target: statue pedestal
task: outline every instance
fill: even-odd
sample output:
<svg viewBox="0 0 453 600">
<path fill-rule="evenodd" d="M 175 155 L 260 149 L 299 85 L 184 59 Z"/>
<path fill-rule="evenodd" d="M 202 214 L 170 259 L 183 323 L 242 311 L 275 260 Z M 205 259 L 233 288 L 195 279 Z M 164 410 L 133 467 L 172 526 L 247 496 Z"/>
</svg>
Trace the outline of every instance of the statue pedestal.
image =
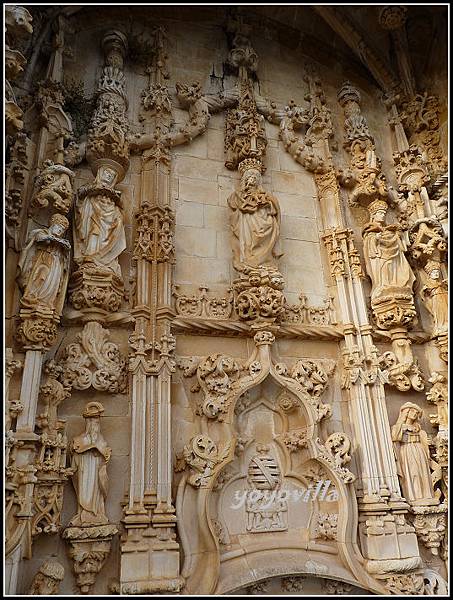
<svg viewBox="0 0 453 600">
<path fill-rule="evenodd" d="M 102 568 L 111 550 L 111 542 L 112 538 L 118 531 L 115 525 L 111 524 L 97 525 L 83 527 L 67 527 L 64 531 L 62 537 L 69 543 L 69 555 L 73 562 L 73 567 L 76 578 L 77 585 L 81 594 L 88 594 L 90 589 L 95 582 L 96 577 Z"/>
<path fill-rule="evenodd" d="M 447 504 L 423 506 L 412 506 L 410 511 L 413 516 L 413 524 L 418 538 L 430 550 L 433 555 L 438 555 L 440 547 L 445 535 L 447 524 Z"/>
<path fill-rule="evenodd" d="M 124 294 L 124 285 L 122 280 L 111 271 L 103 269 L 93 263 L 84 263 L 72 276 L 69 287 L 69 300 L 74 308 L 81 311 L 85 312 L 93 313 L 91 321 L 101 319 L 111 313 L 119 310 Z M 98 319 L 94 318 L 96 314 Z"/>
<path fill-rule="evenodd" d="M 387 296 L 376 299 L 372 301 L 371 305 L 378 327 L 386 330 L 398 327 L 406 327 L 413 324 L 416 318 L 416 311 L 412 294 L 408 294 L 395 289 Z"/>
</svg>

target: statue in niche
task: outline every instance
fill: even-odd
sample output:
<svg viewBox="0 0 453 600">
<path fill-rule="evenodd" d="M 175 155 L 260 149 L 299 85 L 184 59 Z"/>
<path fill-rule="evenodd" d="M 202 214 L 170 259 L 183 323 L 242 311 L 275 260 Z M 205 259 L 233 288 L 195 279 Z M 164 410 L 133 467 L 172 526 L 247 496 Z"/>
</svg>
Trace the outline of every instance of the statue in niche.
<svg viewBox="0 0 453 600">
<path fill-rule="evenodd" d="M 439 504 L 434 492 L 430 468 L 430 458 L 427 433 L 421 429 L 420 420 L 424 411 L 418 406 L 410 401 L 401 406 L 398 419 L 392 429 L 392 438 L 396 453 L 398 474 L 400 478 L 404 497 L 412 505 L 428 505 Z"/>
<path fill-rule="evenodd" d="M 434 322 L 433 337 L 448 333 L 448 288 L 447 281 L 442 279 L 440 267 L 440 263 L 436 261 L 428 261 L 424 268 L 424 270 L 428 277 L 427 283 L 422 287 L 421 294 L 427 309 L 432 315 Z"/>
<path fill-rule="evenodd" d="M 107 465 L 111 456 L 111 451 L 100 431 L 100 418 L 105 408 L 98 402 L 89 402 L 86 406 L 82 416 L 86 419 L 86 431 L 73 439 L 70 447 L 71 457 L 71 468 L 74 469 L 73 482 L 77 497 L 78 507 L 78 512 L 70 521 L 69 526 L 89 526 L 109 523 L 105 511 L 105 502 L 108 486 Z"/>
<path fill-rule="evenodd" d="M 91 264 L 105 271 L 110 271 L 121 278 L 121 272 L 118 257 L 126 248 L 126 242 L 122 211 L 120 207 L 120 193 L 113 189 L 118 177 L 116 170 L 104 166 L 99 169 L 92 189 L 83 190 L 76 204 L 74 228 L 74 259 L 78 265 Z"/>
<path fill-rule="evenodd" d="M 384 200 L 376 200 L 369 205 L 370 221 L 365 227 L 363 232 L 364 246 L 364 252 L 367 270 L 372 282 L 371 302 L 399 294 L 412 296 L 412 287 L 415 280 L 414 274 L 404 254 L 407 248 L 399 233 L 400 226 L 396 224 L 384 225 L 388 206 Z"/>
<path fill-rule="evenodd" d="M 64 567 L 59 562 L 47 560 L 43 563 L 36 574 L 33 580 L 28 595 L 56 595 L 59 591 L 59 586 L 64 577 Z"/>
<path fill-rule="evenodd" d="M 59 213 L 51 216 L 49 227 L 33 230 L 30 235 L 26 244 L 21 253 L 18 265 L 19 269 L 19 282 L 24 289 L 24 293 L 21 302 L 21 307 L 42 310 L 60 315 L 62 311 L 69 274 L 69 264 L 71 247 L 70 242 L 63 237 L 69 225 L 67 218 Z"/>
<path fill-rule="evenodd" d="M 251 269 L 261 266 L 276 268 L 276 259 L 283 255 L 278 252 L 277 246 L 279 239 L 281 215 L 277 199 L 263 189 L 261 185 L 261 174 L 259 168 L 254 166 L 243 169 L 240 191 L 232 193 L 228 199 L 228 204 L 232 212 L 231 226 L 234 238 L 233 245 L 233 263 L 236 270 L 247 274 Z"/>
</svg>

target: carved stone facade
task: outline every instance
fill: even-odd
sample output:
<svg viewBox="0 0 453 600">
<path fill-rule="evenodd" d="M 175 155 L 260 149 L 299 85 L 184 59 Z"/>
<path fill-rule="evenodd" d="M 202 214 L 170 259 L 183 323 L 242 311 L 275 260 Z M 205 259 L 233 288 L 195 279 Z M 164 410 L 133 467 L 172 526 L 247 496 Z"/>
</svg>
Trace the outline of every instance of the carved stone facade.
<svg viewBox="0 0 453 600">
<path fill-rule="evenodd" d="M 443 595 L 447 592 L 448 434 L 448 319 L 447 10 L 445 5 L 180 6 L 175 5 L 6 6 L 5 89 L 5 271 L 5 594 L 54 595 Z"/>
</svg>

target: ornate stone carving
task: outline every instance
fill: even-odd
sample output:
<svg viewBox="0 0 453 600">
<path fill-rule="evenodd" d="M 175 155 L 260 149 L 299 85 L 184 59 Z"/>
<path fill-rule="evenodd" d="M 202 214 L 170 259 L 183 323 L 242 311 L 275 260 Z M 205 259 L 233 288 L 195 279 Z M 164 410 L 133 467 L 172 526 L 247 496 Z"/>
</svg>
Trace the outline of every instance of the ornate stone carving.
<svg viewBox="0 0 453 600">
<path fill-rule="evenodd" d="M 246 528 L 248 532 L 253 533 L 280 531 L 286 531 L 288 527 L 288 505 L 287 500 L 278 497 L 278 492 L 281 488 L 282 480 L 281 470 L 275 458 L 269 454 L 269 446 L 258 444 L 256 448 L 257 453 L 251 458 L 248 468 L 247 481 L 250 487 L 247 493 L 246 508 Z"/>
<path fill-rule="evenodd" d="M 424 380 L 418 364 L 413 360 L 411 352 L 407 361 L 400 362 L 395 353 L 391 351 L 386 351 L 379 358 L 379 362 L 382 369 L 386 374 L 388 383 L 394 386 L 400 391 L 409 391 L 411 387 L 417 391 L 422 391 L 424 388 Z"/>
<path fill-rule="evenodd" d="M 305 430 L 293 430 L 282 435 L 281 439 L 290 452 L 295 452 L 307 446 L 308 441 L 307 434 Z"/>
<path fill-rule="evenodd" d="M 28 593 L 30 595 L 58 595 L 60 582 L 64 579 L 64 567 L 59 562 L 47 560 L 43 563 L 36 574 L 33 580 Z"/>
<path fill-rule="evenodd" d="M 228 289 L 226 297 L 210 297 L 207 293 L 209 290 L 208 286 L 201 285 L 199 288 L 201 293 L 197 295 L 180 294 L 178 291 L 179 285 L 173 286 L 173 295 L 175 298 L 175 308 L 178 315 L 190 317 L 199 317 L 205 319 L 231 319 L 233 307 L 232 288 Z"/>
<path fill-rule="evenodd" d="M 405 256 L 406 247 L 399 233 L 400 229 L 398 225 L 385 225 L 385 217 L 388 207 L 386 202 L 379 200 L 374 202 L 369 206 L 370 216 L 370 221 L 363 231 L 365 259 L 368 273 L 372 281 L 371 304 L 376 321 L 381 328 L 386 329 L 412 323 L 416 315 L 413 299 L 412 288 L 415 277 Z"/>
<path fill-rule="evenodd" d="M 212 418 L 217 418 L 221 420 L 223 415 L 227 412 L 228 408 L 227 402 L 229 393 L 233 382 L 238 379 L 240 368 L 238 363 L 230 357 L 217 354 L 209 356 L 201 361 L 196 371 L 198 383 L 202 390 L 204 397 L 198 412 Z M 189 370 L 185 375 L 189 377 L 191 373 Z"/>
<path fill-rule="evenodd" d="M 296 323 L 322 326 L 333 325 L 337 324 L 337 319 L 333 296 L 323 299 L 324 306 L 310 306 L 307 301 L 307 297 L 303 293 L 299 295 L 300 303 L 295 305 L 286 305 L 285 313 L 283 318 L 283 322 L 288 323 Z"/>
<path fill-rule="evenodd" d="M 240 319 L 246 321 L 266 321 L 271 323 L 279 321 L 283 318 L 285 311 L 285 307 L 286 301 L 282 291 L 284 284 L 283 277 L 279 271 L 270 267 L 259 267 L 248 270 L 247 274 L 238 279 L 233 282 L 234 298 L 234 307 Z"/>
<path fill-rule="evenodd" d="M 20 313 L 21 322 L 17 332 L 17 337 L 26 348 L 46 348 L 52 345 L 56 336 L 56 328 L 62 312 L 69 273 L 70 242 L 62 237 L 68 226 L 68 221 L 63 215 L 55 214 L 50 219 L 50 224 L 48 228 L 36 229 L 32 231 L 21 253 L 18 264 L 19 270 L 18 282 L 23 290 L 23 295 L 20 301 L 21 308 Z"/>
<path fill-rule="evenodd" d="M 23 203 L 26 179 L 28 172 L 27 141 L 28 139 L 24 132 L 19 132 L 12 143 L 9 148 L 9 159 L 6 163 L 5 168 L 5 212 L 6 230 L 11 239 L 17 244 L 17 230 L 20 220 Z"/>
<path fill-rule="evenodd" d="M 438 501 L 434 493 L 431 476 L 428 440 L 426 432 L 422 430 L 419 422 L 423 413 L 419 406 L 410 402 L 401 405 L 398 420 L 392 428 L 392 439 L 395 444 L 397 459 L 398 473 L 400 477 L 404 496 L 411 505 L 416 506 L 437 505 Z"/>
<path fill-rule="evenodd" d="M 164 207 L 156 206 L 149 203 L 142 203 L 139 210 L 136 214 L 137 224 L 137 235 L 134 250 L 134 260 L 142 259 L 152 262 L 167 262 L 174 263 L 175 259 L 175 251 L 173 238 L 175 218 L 174 213 L 168 206 Z"/>
<path fill-rule="evenodd" d="M 105 512 L 105 504 L 108 488 L 107 465 L 111 456 L 111 450 L 108 446 L 100 431 L 100 418 L 104 409 L 99 402 L 89 402 L 86 406 L 83 415 L 86 422 L 86 431 L 73 439 L 71 445 L 71 467 L 73 471 L 73 482 L 77 497 L 78 511 L 62 534 L 69 544 L 69 554 L 72 561 L 78 587 L 83 594 L 88 593 L 104 563 L 110 551 L 112 537 L 117 533 L 116 527 L 109 522 Z"/>
<path fill-rule="evenodd" d="M 5 65 L 6 83 L 5 87 L 6 95 L 5 111 L 6 123 L 6 134 L 9 136 L 14 136 L 18 134 L 23 127 L 23 111 L 19 106 L 11 86 L 10 80 L 16 79 L 23 69 L 27 61 L 21 52 L 10 46 L 18 45 L 21 40 L 25 39 L 31 35 L 33 31 L 32 22 L 32 17 L 28 10 L 21 6 L 6 6 L 5 11 L 6 38 L 5 57 Z"/>
<path fill-rule="evenodd" d="M 189 444 L 184 447 L 184 458 L 187 464 L 192 468 L 192 472 L 189 478 L 189 482 L 192 486 L 201 488 L 210 487 L 213 475 L 219 470 L 227 457 L 230 453 L 234 442 L 232 440 L 221 448 L 206 435 L 198 435 L 193 438 Z"/>
<path fill-rule="evenodd" d="M 351 461 L 350 451 L 351 445 L 349 438 L 343 433 L 334 433 L 328 437 L 328 438 L 323 446 L 319 440 L 317 440 L 318 448 L 318 456 L 326 461 L 329 465 L 345 483 L 352 483 L 355 479 L 355 475 L 343 466 Z"/>
<path fill-rule="evenodd" d="M 324 579 L 322 587 L 325 594 L 332 595 L 347 595 L 351 593 L 353 586 L 345 582 L 338 580 L 328 579 Z"/>
<path fill-rule="evenodd" d="M 360 103 L 361 99 L 359 91 L 352 86 L 350 82 L 346 82 L 338 93 L 338 101 L 344 110 L 345 118 L 344 124 L 346 137 L 344 145 L 352 157 L 350 168 L 345 171 L 339 170 L 339 180 L 342 185 L 350 189 L 349 202 L 351 206 L 361 205 L 366 207 L 373 202 L 387 197 L 387 189 L 385 181 L 380 169 L 380 164 L 375 152 L 374 141 L 365 118 L 361 113 Z"/>
<path fill-rule="evenodd" d="M 246 274 L 252 270 L 261 267 L 276 269 L 277 265 L 276 260 L 282 255 L 277 246 L 279 237 L 281 217 L 279 204 L 276 198 L 264 190 L 261 184 L 260 162 L 248 159 L 241 162 L 240 168 L 241 174 L 241 187 L 239 192 L 234 192 L 228 199 L 228 205 L 232 212 L 231 223 L 233 234 L 233 263 L 236 270 Z"/>
<path fill-rule="evenodd" d="M 316 411 L 319 420 L 331 416 L 331 408 L 329 404 L 325 404 L 321 402 L 321 398 L 328 384 L 328 380 L 334 369 L 334 364 L 327 364 L 326 368 L 315 361 L 306 359 L 297 361 L 292 367 L 289 372 L 289 376 L 297 381 L 302 387 L 307 394 Z"/>
<path fill-rule="evenodd" d="M 389 593 L 397 595 L 414 595 L 423 594 L 424 588 L 424 580 L 422 575 L 415 573 L 409 573 L 407 574 L 397 574 L 389 576 L 385 580 L 385 586 Z"/>
<path fill-rule="evenodd" d="M 282 578 L 281 583 L 282 590 L 286 592 L 294 593 L 303 591 L 306 578 L 303 576 L 297 576 L 293 577 L 286 577 Z"/>
<path fill-rule="evenodd" d="M 21 307 L 36 312 L 46 314 L 50 317 L 59 317 L 62 311 L 68 277 L 70 244 L 63 236 L 69 224 L 65 216 L 58 214 L 53 214 L 48 228 L 36 229 L 32 231 L 22 252 L 18 263 L 20 271 L 19 282 L 25 291 L 21 300 Z"/>
<path fill-rule="evenodd" d="M 414 506 L 410 509 L 413 516 L 412 522 L 418 538 L 431 552 L 435 556 L 439 554 L 439 549 L 446 536 L 447 520 L 447 506 L 443 504 L 438 506 Z"/>
<path fill-rule="evenodd" d="M 59 420 L 57 414 L 58 406 L 64 401 L 70 397 L 70 390 L 57 380 L 62 369 L 51 360 L 43 370 L 48 374 L 46 381 L 40 388 L 40 399 L 44 406 L 44 412 L 37 417 L 37 424 L 40 430 L 39 445 L 36 457 L 36 481 L 34 489 L 34 515 L 32 521 L 32 535 L 57 533 L 60 529 L 64 487 L 69 475 L 73 474 L 71 469 L 66 467 L 67 438 L 65 430 L 66 424 L 65 420 Z"/>
<path fill-rule="evenodd" d="M 417 146 L 423 152 L 423 157 L 429 168 L 430 174 L 435 176 L 445 171 L 445 159 L 440 144 L 439 116 L 440 110 L 439 101 L 437 97 L 424 92 L 417 94 L 412 98 L 402 104 L 401 118 L 406 132 L 408 136 L 409 144 Z"/>
<path fill-rule="evenodd" d="M 122 393 L 126 392 L 127 380 L 126 361 L 122 356 L 117 345 L 109 340 L 109 330 L 105 329 L 98 322 L 89 322 L 84 327 L 81 333 L 77 335 L 76 342 L 72 343 L 67 346 L 61 359 L 61 364 L 63 369 L 62 380 L 63 384 L 69 388 L 84 390 L 92 387 L 96 390 L 114 393 Z"/>
<path fill-rule="evenodd" d="M 334 513 L 317 513 L 316 537 L 325 540 L 336 540 L 337 534 L 338 514 Z"/>
<path fill-rule="evenodd" d="M 50 202 L 54 209 L 58 210 L 64 213 L 68 213 L 72 205 L 73 195 L 73 184 L 75 175 L 73 171 L 64 166 L 59 164 L 55 164 L 50 160 L 46 160 L 41 171 L 37 177 L 35 183 L 35 191 L 32 198 L 32 205 L 38 207 L 48 207 Z"/>
</svg>

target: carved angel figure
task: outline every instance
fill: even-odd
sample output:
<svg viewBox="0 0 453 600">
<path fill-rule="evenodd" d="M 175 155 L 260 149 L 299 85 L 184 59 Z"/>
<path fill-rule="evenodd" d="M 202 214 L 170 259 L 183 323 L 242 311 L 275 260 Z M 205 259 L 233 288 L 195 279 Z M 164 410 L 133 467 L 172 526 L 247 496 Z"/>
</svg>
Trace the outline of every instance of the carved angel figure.
<svg viewBox="0 0 453 600">
<path fill-rule="evenodd" d="M 392 434 L 397 460 L 397 469 L 401 482 L 404 497 L 411 505 L 430 505 L 439 503 L 434 493 L 430 468 L 430 458 L 427 433 L 421 429 L 419 421 L 423 413 L 419 406 L 407 401 L 400 409 L 398 420 L 392 428 Z"/>
<path fill-rule="evenodd" d="M 64 215 L 55 214 L 50 218 L 50 227 L 33 230 L 30 235 L 26 244 L 21 253 L 18 265 L 19 269 L 19 283 L 25 290 L 20 304 L 26 308 L 39 309 L 60 315 L 63 307 L 69 272 L 70 242 L 62 237 L 70 224 Z"/>
<path fill-rule="evenodd" d="M 374 301 L 397 294 L 412 295 L 412 288 L 415 278 L 413 273 L 404 253 L 407 249 L 399 233 L 399 225 L 385 225 L 385 218 L 388 207 L 385 201 L 378 200 L 369 205 L 370 221 L 365 227 L 363 234 L 365 259 L 368 273 L 372 282 L 371 300 Z"/>
<path fill-rule="evenodd" d="M 105 513 L 105 502 L 108 486 L 107 465 L 111 456 L 111 451 L 100 431 L 100 418 L 105 408 L 98 402 L 89 402 L 86 406 L 82 416 L 85 418 L 86 424 L 85 432 L 75 437 L 72 441 L 70 449 L 71 453 L 71 466 L 74 470 L 73 483 L 77 495 L 78 509 L 77 513 L 70 521 L 70 526 L 88 526 L 108 523 L 108 519 Z"/>
<path fill-rule="evenodd" d="M 234 192 L 228 199 L 228 205 L 232 211 L 231 224 L 233 235 L 233 247 L 234 267 L 240 272 L 247 272 L 252 268 L 260 266 L 269 266 L 276 267 L 276 259 L 281 256 L 278 252 L 276 247 L 279 239 L 281 215 L 277 199 L 263 189 L 261 185 L 261 175 L 257 169 L 246 169 L 243 174 L 241 181 L 241 188 L 239 192 Z"/>
<path fill-rule="evenodd" d="M 104 193 L 93 195 L 88 194 L 82 199 L 77 202 L 74 227 L 74 259 L 80 265 L 86 263 L 92 263 L 104 270 L 109 270 L 121 278 L 121 272 L 118 257 L 126 248 L 125 232 L 122 213 L 115 192 L 107 188 Z"/>
</svg>

